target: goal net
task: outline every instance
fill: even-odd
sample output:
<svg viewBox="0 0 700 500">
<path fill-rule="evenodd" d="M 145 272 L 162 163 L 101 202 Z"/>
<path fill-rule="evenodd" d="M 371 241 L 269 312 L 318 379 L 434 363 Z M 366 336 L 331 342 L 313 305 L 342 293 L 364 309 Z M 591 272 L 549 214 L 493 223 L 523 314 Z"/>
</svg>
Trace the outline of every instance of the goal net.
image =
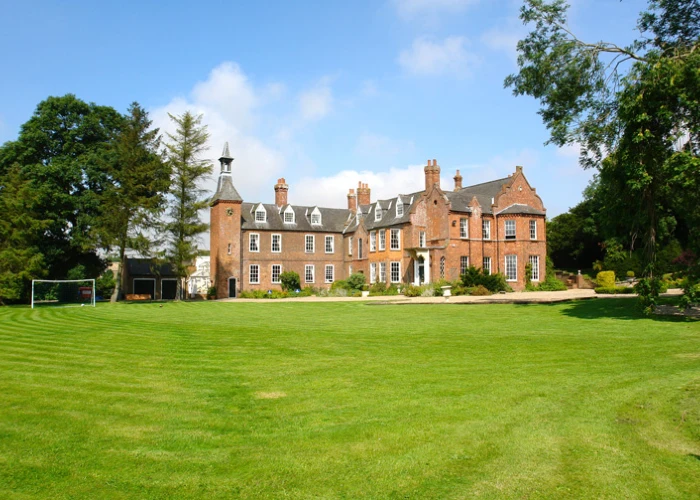
<svg viewBox="0 0 700 500">
<path fill-rule="evenodd" d="M 32 286 L 31 307 L 66 307 L 95 306 L 95 279 L 84 279 L 82 280 L 32 280 Z"/>
</svg>

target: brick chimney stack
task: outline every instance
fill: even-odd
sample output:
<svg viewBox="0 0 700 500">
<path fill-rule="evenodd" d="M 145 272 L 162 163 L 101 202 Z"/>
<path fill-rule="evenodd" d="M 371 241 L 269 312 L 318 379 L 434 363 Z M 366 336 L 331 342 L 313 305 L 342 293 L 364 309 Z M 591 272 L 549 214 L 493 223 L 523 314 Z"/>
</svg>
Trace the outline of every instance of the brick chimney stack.
<svg viewBox="0 0 700 500">
<path fill-rule="evenodd" d="M 348 195 L 347 193 L 348 205 L 348 210 L 350 210 L 354 212 L 357 211 L 357 196 L 354 189 L 350 189 Z"/>
<path fill-rule="evenodd" d="M 274 187 L 275 193 L 275 204 L 279 207 L 283 206 L 288 204 L 288 193 L 289 187 L 286 183 L 285 178 L 279 178 L 277 183 Z"/>
<path fill-rule="evenodd" d="M 458 191 L 462 189 L 462 184 L 463 178 L 461 175 L 459 170 L 457 170 L 455 175 L 454 178 L 455 188 L 454 186 L 454 191 Z"/>
<path fill-rule="evenodd" d="M 369 205 L 371 203 L 370 198 L 370 189 L 367 184 L 360 182 L 359 181 L 357 191 L 357 202 L 359 206 L 365 205 Z"/>
<path fill-rule="evenodd" d="M 425 190 L 428 191 L 433 185 L 437 185 L 438 189 L 440 186 L 440 168 L 437 163 L 437 162 L 434 158 L 431 164 L 431 160 L 427 160 L 427 165 L 424 169 L 425 175 Z"/>
</svg>

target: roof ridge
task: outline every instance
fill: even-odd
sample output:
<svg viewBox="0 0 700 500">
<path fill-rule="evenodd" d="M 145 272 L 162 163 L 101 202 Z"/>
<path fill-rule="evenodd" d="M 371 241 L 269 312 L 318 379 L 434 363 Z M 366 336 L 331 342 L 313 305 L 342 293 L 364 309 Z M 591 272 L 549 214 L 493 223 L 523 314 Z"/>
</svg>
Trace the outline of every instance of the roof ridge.
<svg viewBox="0 0 700 500">
<path fill-rule="evenodd" d="M 510 179 L 512 177 L 504 177 L 506 178 L 497 179 L 476 184 L 464 187 L 459 191 L 462 191 L 471 188 L 481 186 L 487 184 L 498 182 Z"/>
</svg>

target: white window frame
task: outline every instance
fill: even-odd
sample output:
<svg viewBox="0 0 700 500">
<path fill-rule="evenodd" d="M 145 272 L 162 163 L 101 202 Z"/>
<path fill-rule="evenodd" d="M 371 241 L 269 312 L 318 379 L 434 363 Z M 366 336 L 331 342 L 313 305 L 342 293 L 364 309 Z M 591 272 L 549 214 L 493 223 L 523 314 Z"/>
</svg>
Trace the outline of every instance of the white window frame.
<svg viewBox="0 0 700 500">
<path fill-rule="evenodd" d="M 333 283 L 334 281 L 334 265 L 325 265 L 324 276 L 324 282 L 327 283 Z M 329 269 L 330 271 L 330 280 L 329 277 Z"/>
<path fill-rule="evenodd" d="M 305 279 L 305 283 L 314 283 L 315 281 L 315 267 L 314 265 L 306 264 L 304 273 Z M 310 275 L 311 279 L 309 281 L 309 277 Z"/>
<path fill-rule="evenodd" d="M 482 269 L 487 270 L 489 276 L 491 273 L 491 260 L 492 260 L 490 256 L 486 257 L 483 257 L 482 262 Z"/>
<path fill-rule="evenodd" d="M 380 262 L 379 265 L 379 277 L 378 275 L 379 282 L 386 283 L 386 262 Z"/>
<path fill-rule="evenodd" d="M 295 213 L 291 207 L 289 207 L 284 211 L 284 215 L 283 219 L 285 224 L 294 224 L 295 222 Z M 290 217 L 291 215 L 291 220 L 287 220 L 289 215 Z"/>
<path fill-rule="evenodd" d="M 482 220 L 482 239 L 486 240 L 490 240 L 491 238 L 491 227 L 490 220 L 486 219 Z"/>
<path fill-rule="evenodd" d="M 352 257 L 353 253 L 352 251 L 353 247 L 353 238 L 351 235 L 348 239 L 348 256 Z"/>
<path fill-rule="evenodd" d="M 532 282 L 540 282 L 540 273 L 539 256 L 535 255 L 531 255 L 529 258 L 529 263 L 531 267 L 531 274 L 530 278 Z"/>
<path fill-rule="evenodd" d="M 322 225 L 322 215 L 319 209 L 317 207 L 312 211 L 310 219 L 311 225 Z"/>
<path fill-rule="evenodd" d="M 401 230 L 399 229 L 391 229 L 390 232 L 390 250 L 401 250 Z M 394 241 L 396 241 L 396 246 L 394 246 Z M 396 238 L 394 238 L 394 235 L 396 235 Z"/>
<path fill-rule="evenodd" d="M 255 209 L 254 216 L 254 221 L 257 223 L 263 223 L 267 222 L 267 213 L 265 208 L 261 205 L 260 205 Z M 261 215 L 261 218 L 258 217 Z"/>
<path fill-rule="evenodd" d="M 506 254 L 505 257 L 505 273 L 507 282 L 517 282 L 517 254 Z M 509 273 L 509 258 L 514 261 L 511 263 L 514 269 L 514 275 L 511 276 Z"/>
<path fill-rule="evenodd" d="M 469 256 L 460 256 L 460 276 L 466 272 L 466 271 L 469 267 Z M 466 261 L 466 265 L 464 264 Z"/>
<path fill-rule="evenodd" d="M 282 234 L 278 233 L 275 233 L 271 234 L 271 252 L 274 253 L 281 253 L 282 251 Z M 278 248 L 279 249 L 275 250 L 275 237 L 278 237 L 279 241 L 278 242 Z"/>
<path fill-rule="evenodd" d="M 386 230 L 383 229 L 378 231 L 379 241 L 378 246 L 378 250 L 381 251 L 385 251 L 386 249 Z"/>
<path fill-rule="evenodd" d="M 419 247 L 422 248 L 426 248 L 427 244 L 426 235 L 426 231 L 419 231 Z"/>
<path fill-rule="evenodd" d="M 276 284 L 280 284 L 281 282 L 280 276 L 282 273 L 282 265 L 280 264 L 273 264 L 271 267 L 271 283 Z M 277 267 L 279 268 L 279 272 L 277 276 L 277 280 L 275 280 L 275 268 Z"/>
<path fill-rule="evenodd" d="M 370 234 L 370 252 L 375 252 L 377 249 L 377 235 L 376 231 L 371 231 Z"/>
<path fill-rule="evenodd" d="M 459 224 L 460 230 L 460 238 L 463 239 L 468 239 L 469 235 L 467 234 L 469 233 L 468 228 L 468 219 L 464 217 L 463 216 L 460 220 Z"/>
<path fill-rule="evenodd" d="M 529 221 L 530 239 L 532 240 L 536 240 L 537 238 L 537 222 L 534 218 Z"/>
<path fill-rule="evenodd" d="M 377 264 L 375 263 L 370 263 L 370 284 L 374 284 L 376 282 L 377 278 Z"/>
<path fill-rule="evenodd" d="M 335 240 L 334 236 L 330 235 L 326 235 L 324 241 L 324 245 L 325 253 L 328 254 L 333 254 L 334 252 L 334 240 Z M 329 246 L 328 244 L 329 240 L 331 242 L 330 249 L 330 251 L 328 250 Z"/>
<path fill-rule="evenodd" d="M 404 207 L 401 198 L 397 198 L 396 209 L 396 217 L 402 217 L 404 213 Z"/>
<path fill-rule="evenodd" d="M 381 206 L 380 207 L 379 203 L 376 203 L 375 206 L 375 216 L 374 220 L 376 221 L 380 221 L 382 218 L 382 214 L 383 214 Z"/>
<path fill-rule="evenodd" d="M 516 239 L 516 221 L 513 219 L 508 219 L 504 221 L 504 238 L 507 240 L 512 240 Z M 512 234 L 510 236 L 509 233 L 509 226 L 512 230 Z"/>
<path fill-rule="evenodd" d="M 258 233 L 249 233 L 249 252 L 254 253 L 259 253 L 260 251 L 260 234 Z M 255 240 L 255 249 L 253 249 L 253 243 Z"/>
<path fill-rule="evenodd" d="M 390 277 L 391 283 L 401 283 L 401 262 L 399 261 L 393 261 L 391 262 L 390 263 Z M 398 276 L 396 280 L 394 278 L 394 269 L 396 268 Z"/>
<path fill-rule="evenodd" d="M 307 234 L 305 236 L 305 253 L 315 253 L 315 235 L 311 235 Z M 309 242 L 311 242 L 311 250 L 309 250 Z"/>
<path fill-rule="evenodd" d="M 257 264 L 250 264 L 249 267 L 248 280 L 249 284 L 260 284 L 260 266 Z M 253 269 L 255 268 L 257 276 L 257 281 L 254 281 L 251 279 L 253 274 Z"/>
</svg>

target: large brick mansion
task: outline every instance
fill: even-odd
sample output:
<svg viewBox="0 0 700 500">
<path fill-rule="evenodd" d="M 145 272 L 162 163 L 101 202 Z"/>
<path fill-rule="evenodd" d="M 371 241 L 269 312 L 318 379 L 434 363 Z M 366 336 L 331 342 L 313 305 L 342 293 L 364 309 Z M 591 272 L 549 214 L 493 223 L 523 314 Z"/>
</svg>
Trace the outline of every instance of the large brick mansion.
<svg viewBox="0 0 700 500">
<path fill-rule="evenodd" d="M 274 186 L 275 203 L 245 203 L 233 184 L 231 167 L 233 161 L 226 143 L 220 162 L 221 167 L 217 190 L 211 201 L 211 231 L 210 236 L 211 272 L 218 298 L 235 297 L 243 290 L 278 289 L 282 271 L 293 270 L 299 274 L 303 286 L 328 287 L 333 281 L 343 279 L 356 272 L 364 273 L 369 283 L 429 283 L 441 279 L 456 280 L 468 265 L 482 267 L 491 273 L 502 272 L 513 289 L 524 289 L 526 264 L 530 263 L 533 283 L 543 278 L 546 254 L 545 209 L 541 199 L 527 181 L 520 166 L 508 177 L 462 188 L 462 177 L 458 170 L 454 178 L 454 189 L 446 192 L 440 185 L 440 168 L 434 159 L 425 166 L 425 190 L 413 193 L 399 194 L 393 199 L 371 201 L 369 185 L 361 183 L 347 194 L 347 210 L 288 204 L 289 187 L 283 178 Z"/>
</svg>

